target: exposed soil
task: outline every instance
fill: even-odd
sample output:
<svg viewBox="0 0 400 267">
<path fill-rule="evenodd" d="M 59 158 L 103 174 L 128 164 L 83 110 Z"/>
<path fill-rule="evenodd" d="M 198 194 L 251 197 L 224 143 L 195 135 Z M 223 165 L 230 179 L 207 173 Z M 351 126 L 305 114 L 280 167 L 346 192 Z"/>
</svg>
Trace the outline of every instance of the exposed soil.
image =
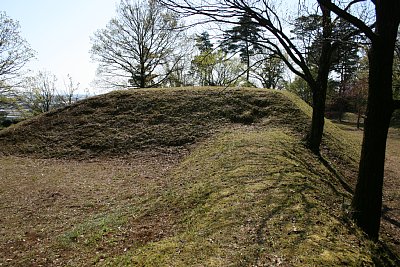
<svg viewBox="0 0 400 267">
<path fill-rule="evenodd" d="M 0 157 L 0 211 L 2 215 L 0 219 L 0 266 L 64 266 L 69 264 L 76 265 L 82 258 L 81 253 L 75 254 L 69 243 L 76 244 L 91 242 L 91 237 L 96 239 L 107 236 L 108 241 L 113 236 L 118 237 L 118 243 L 103 242 L 97 248 L 98 259 L 91 259 L 100 261 L 106 255 L 112 255 L 115 250 L 125 251 L 135 242 L 146 243 L 167 236 L 173 229 L 174 214 L 160 212 L 156 214 L 145 214 L 139 218 L 132 218 L 125 215 L 129 210 L 134 209 L 136 201 L 143 201 L 147 196 L 155 197 L 162 192 L 167 183 L 166 176 L 171 168 L 178 162 L 182 155 L 161 155 L 139 154 L 127 160 L 69 161 L 65 160 L 35 159 L 16 157 Z M 92 223 L 93 218 L 98 218 L 98 225 L 92 225 L 99 230 L 98 236 L 87 236 L 79 230 L 85 222 Z M 122 220 L 120 229 L 109 229 L 107 220 Z M 71 232 L 67 237 L 62 233 Z"/>
</svg>

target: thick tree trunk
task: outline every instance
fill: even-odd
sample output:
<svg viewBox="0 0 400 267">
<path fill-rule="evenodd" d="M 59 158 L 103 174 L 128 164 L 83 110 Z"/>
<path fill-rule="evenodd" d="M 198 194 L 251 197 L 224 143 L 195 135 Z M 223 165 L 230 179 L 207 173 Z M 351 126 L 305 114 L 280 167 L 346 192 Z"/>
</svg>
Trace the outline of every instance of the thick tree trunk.
<svg viewBox="0 0 400 267">
<path fill-rule="evenodd" d="M 381 62 L 385 57 L 383 51 L 374 46 L 373 47 L 370 54 L 370 85 L 367 111 L 364 129 L 364 134 L 359 171 L 358 181 L 352 203 L 353 217 L 358 225 L 364 230 L 371 239 L 377 240 L 379 231 L 382 203 L 382 194 L 384 170 L 385 153 L 387 134 L 392 112 L 391 104 L 391 87 L 387 80 L 392 78 L 387 76 L 384 72 L 391 73 L 386 67 L 391 65 L 386 56 L 386 62 Z M 390 98 L 384 96 L 386 95 L 390 96 Z M 389 87 L 390 92 L 387 92 Z"/>
<path fill-rule="evenodd" d="M 394 108 L 392 96 L 392 68 L 395 42 L 399 23 L 400 10 L 398 1 L 377 1 L 376 8 L 377 15 L 376 36 L 372 41 L 372 45 L 369 54 L 369 91 L 367 108 L 361 157 L 359 168 L 359 174 L 355 192 L 352 202 L 352 211 L 353 217 L 359 227 L 373 240 L 377 240 L 379 235 L 382 201 L 382 196 L 386 142 L 390 119 Z"/>
<path fill-rule="evenodd" d="M 139 84 L 139 88 L 145 88 L 146 86 L 146 77 L 144 67 L 144 63 L 142 67 L 141 66 L 140 79 Z"/>
<path fill-rule="evenodd" d="M 314 154 L 319 155 L 320 151 L 320 145 L 322 140 L 324 125 L 325 99 L 326 101 L 326 89 L 324 90 L 320 85 L 314 89 L 313 98 L 313 109 L 311 127 L 309 133 L 307 137 L 307 146 Z"/>
<path fill-rule="evenodd" d="M 319 155 L 320 153 L 320 145 L 322 140 L 324 125 L 324 120 L 326 96 L 329 72 L 330 71 L 332 51 L 331 37 L 332 33 L 332 28 L 330 15 L 330 11 L 323 6 L 321 8 L 323 15 L 323 39 L 318 71 L 316 82 L 309 84 L 313 93 L 313 110 L 311 127 L 307 137 L 307 146 L 314 154 Z"/>
</svg>

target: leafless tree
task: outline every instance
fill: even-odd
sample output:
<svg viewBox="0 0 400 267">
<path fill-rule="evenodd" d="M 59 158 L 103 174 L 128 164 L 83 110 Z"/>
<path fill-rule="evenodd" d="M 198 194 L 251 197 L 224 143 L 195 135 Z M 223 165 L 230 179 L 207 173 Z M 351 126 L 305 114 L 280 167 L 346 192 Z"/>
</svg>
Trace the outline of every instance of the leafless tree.
<svg viewBox="0 0 400 267">
<path fill-rule="evenodd" d="M 50 111 L 51 109 L 55 107 L 56 95 L 56 83 L 57 79 L 55 75 L 47 71 L 40 71 L 34 76 L 26 77 L 24 81 L 23 86 L 25 90 L 21 95 L 22 95 L 20 102 L 33 113 L 33 115 Z"/>
<path fill-rule="evenodd" d="M 172 9 L 188 16 L 199 16 L 205 18 L 204 22 L 220 23 L 226 25 L 239 25 L 240 18 L 246 16 L 250 18 L 250 23 L 253 23 L 262 30 L 263 34 L 260 34 L 256 43 L 270 53 L 280 58 L 292 72 L 306 81 L 313 94 L 313 112 L 311 126 L 307 136 L 307 145 L 315 154 L 319 155 L 324 125 L 324 115 L 328 78 L 331 66 L 331 59 L 335 46 L 332 36 L 332 27 L 333 23 L 330 10 L 321 5 L 319 7 L 321 19 L 322 34 L 320 43 L 321 47 L 316 72 L 313 66 L 309 65 L 301 46 L 297 45 L 296 41 L 291 38 L 290 33 L 287 32 L 283 20 L 274 5 L 274 1 L 240 0 L 206 0 L 201 2 L 193 0 L 159 0 L 165 5 Z"/>
<path fill-rule="evenodd" d="M 24 66 L 34 57 L 35 53 L 28 44 L 27 41 L 22 38 L 20 34 L 20 26 L 18 22 L 8 17 L 5 12 L 0 12 L 0 97 L 4 97 L 5 94 L 9 93 L 11 89 L 16 83 L 15 79 L 19 77 Z"/>
<path fill-rule="evenodd" d="M 65 106 L 70 105 L 77 100 L 78 96 L 77 97 L 76 93 L 79 89 L 80 84 L 79 82 L 75 82 L 72 77 L 68 74 L 66 79 L 68 80 L 64 81 L 64 90 L 60 92 L 58 92 L 57 99 L 57 104 L 61 106 Z"/>
<path fill-rule="evenodd" d="M 143 1 L 122 0 L 117 10 L 117 17 L 111 20 L 105 29 L 99 30 L 95 33 L 92 39 L 92 50 L 91 48 L 92 59 L 99 62 L 98 73 L 106 80 L 114 86 L 129 86 L 137 88 L 156 87 L 163 83 L 173 71 L 174 72 L 184 54 L 179 50 L 181 38 L 184 34 L 182 27 L 179 23 L 179 19 L 176 13 L 169 11 L 165 9 L 155 1 L 151 0 L 147 2 Z"/>
</svg>

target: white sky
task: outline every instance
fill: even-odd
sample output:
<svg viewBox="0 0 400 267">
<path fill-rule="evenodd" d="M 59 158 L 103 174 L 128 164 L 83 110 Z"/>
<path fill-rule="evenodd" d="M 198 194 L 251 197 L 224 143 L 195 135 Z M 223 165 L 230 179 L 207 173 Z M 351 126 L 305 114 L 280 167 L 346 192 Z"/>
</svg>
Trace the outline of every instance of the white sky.
<svg viewBox="0 0 400 267">
<path fill-rule="evenodd" d="M 92 94 L 98 91 L 90 84 L 94 80 L 97 64 L 91 61 L 89 51 L 91 47 L 90 42 L 90 38 L 96 30 L 105 28 L 106 25 L 116 13 L 116 7 L 120 0 L 0 0 L 0 10 L 6 12 L 7 16 L 15 20 L 19 21 L 21 28 L 21 34 L 37 53 L 36 58 L 29 66 L 32 71 L 46 70 L 56 75 L 61 86 L 69 73 L 75 82 L 79 82 L 81 91 L 89 87 Z"/>
<path fill-rule="evenodd" d="M 62 87 L 67 78 L 67 74 L 70 74 L 74 81 L 80 83 L 80 91 L 82 92 L 86 89 L 90 89 L 91 94 L 100 92 L 92 82 L 95 78 L 95 72 L 97 67 L 97 63 L 91 61 L 89 51 L 91 47 L 90 38 L 96 30 L 105 28 L 106 24 L 116 15 L 116 8 L 120 0 L 0 0 L 0 10 L 6 12 L 7 16 L 15 20 L 19 21 L 21 28 L 21 34 L 37 53 L 36 59 L 28 67 L 33 71 L 46 70 L 56 75 L 58 79 L 58 85 Z M 283 6 L 287 8 L 297 3 L 297 0 L 281 1 Z"/>
</svg>

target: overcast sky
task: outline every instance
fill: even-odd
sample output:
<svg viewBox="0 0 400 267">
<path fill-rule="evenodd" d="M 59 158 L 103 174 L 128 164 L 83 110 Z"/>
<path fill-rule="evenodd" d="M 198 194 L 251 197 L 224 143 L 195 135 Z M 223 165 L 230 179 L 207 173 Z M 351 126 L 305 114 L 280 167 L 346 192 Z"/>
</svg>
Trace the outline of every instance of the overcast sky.
<svg viewBox="0 0 400 267">
<path fill-rule="evenodd" d="M 33 70 L 46 70 L 56 75 L 62 85 L 68 73 L 72 76 L 73 80 L 80 83 L 80 89 L 91 88 L 91 83 L 95 76 L 96 64 L 91 61 L 89 52 L 90 48 L 90 38 L 96 30 L 104 28 L 111 18 L 115 16 L 116 12 L 116 7 L 120 0 L 1 0 L 0 10 L 5 11 L 8 17 L 19 21 L 21 28 L 21 34 L 37 53 L 37 59 L 28 67 Z"/>
</svg>

